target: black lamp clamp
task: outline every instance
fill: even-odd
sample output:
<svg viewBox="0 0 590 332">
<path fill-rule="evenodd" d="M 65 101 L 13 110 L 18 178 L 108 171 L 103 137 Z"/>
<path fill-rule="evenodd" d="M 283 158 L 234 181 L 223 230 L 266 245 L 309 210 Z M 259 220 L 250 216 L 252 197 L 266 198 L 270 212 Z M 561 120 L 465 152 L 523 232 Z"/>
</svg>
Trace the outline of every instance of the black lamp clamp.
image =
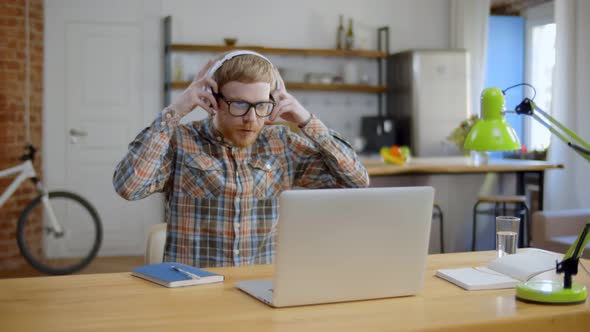
<svg viewBox="0 0 590 332">
<path fill-rule="evenodd" d="M 527 115 L 532 116 L 534 112 L 533 107 L 531 103 L 531 99 L 527 98 L 526 98 L 515 108 L 515 112 L 520 115 Z"/>
</svg>

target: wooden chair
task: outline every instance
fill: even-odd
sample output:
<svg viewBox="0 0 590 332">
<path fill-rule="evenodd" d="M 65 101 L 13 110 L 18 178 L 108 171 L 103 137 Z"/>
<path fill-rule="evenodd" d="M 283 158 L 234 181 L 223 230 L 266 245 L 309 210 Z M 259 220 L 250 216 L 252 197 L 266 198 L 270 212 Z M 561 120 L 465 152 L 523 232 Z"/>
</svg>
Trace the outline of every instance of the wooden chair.
<svg viewBox="0 0 590 332">
<path fill-rule="evenodd" d="M 167 223 L 159 223 L 152 226 L 151 227 L 148 233 L 146 249 L 145 256 L 145 264 L 152 264 L 161 263 L 163 259 L 164 248 L 166 239 L 166 231 Z"/>
</svg>

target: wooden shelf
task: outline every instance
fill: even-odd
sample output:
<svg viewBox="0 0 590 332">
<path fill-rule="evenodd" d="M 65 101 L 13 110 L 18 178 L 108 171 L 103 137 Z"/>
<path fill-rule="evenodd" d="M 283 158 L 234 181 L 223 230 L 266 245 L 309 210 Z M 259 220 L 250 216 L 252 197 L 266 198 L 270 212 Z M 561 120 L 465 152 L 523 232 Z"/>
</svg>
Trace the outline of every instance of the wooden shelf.
<svg viewBox="0 0 590 332">
<path fill-rule="evenodd" d="M 320 91 L 332 91 L 355 92 L 367 92 L 371 93 L 386 92 L 387 88 L 386 86 L 378 86 L 362 84 L 325 84 L 313 83 L 285 82 L 286 88 L 292 90 L 313 91 L 315 90 Z"/>
<path fill-rule="evenodd" d="M 352 92 L 358 92 L 375 93 L 386 92 L 387 88 L 386 86 L 380 86 L 357 84 L 327 84 L 313 83 L 285 82 L 286 86 L 288 90 L 311 91 L 329 91 Z M 168 87 L 174 89 L 184 89 L 191 83 L 188 81 L 176 81 L 168 84 Z"/>
<path fill-rule="evenodd" d="M 272 54 L 295 55 L 323 56 L 346 57 L 382 58 L 389 56 L 386 52 L 369 50 L 350 50 L 328 49 L 310 49 L 288 48 L 276 48 L 257 46 L 243 46 L 207 45 L 181 44 L 170 44 L 167 51 L 190 51 L 213 52 L 226 52 L 238 49 L 243 49 L 255 51 L 261 53 Z"/>
</svg>

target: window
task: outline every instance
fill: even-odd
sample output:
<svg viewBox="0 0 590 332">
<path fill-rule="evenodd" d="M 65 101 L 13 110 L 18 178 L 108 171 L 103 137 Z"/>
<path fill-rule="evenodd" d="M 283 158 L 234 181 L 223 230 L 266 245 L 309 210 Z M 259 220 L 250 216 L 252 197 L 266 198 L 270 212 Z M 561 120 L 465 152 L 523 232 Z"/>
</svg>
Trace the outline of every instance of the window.
<svg viewBox="0 0 590 332">
<path fill-rule="evenodd" d="M 552 101 L 552 91 L 553 76 L 555 64 L 555 41 L 556 31 L 551 4 L 550 9 L 546 9 L 534 16 L 526 19 L 526 81 L 534 86 L 537 92 L 535 99 L 536 104 L 547 113 L 551 114 Z M 529 117 L 525 117 L 525 143 L 529 151 L 534 150 L 543 150 L 549 147 L 551 137 L 551 133 L 545 127 L 535 120 Z M 532 98 L 532 91 L 529 89 L 525 89 L 525 95 Z"/>
</svg>

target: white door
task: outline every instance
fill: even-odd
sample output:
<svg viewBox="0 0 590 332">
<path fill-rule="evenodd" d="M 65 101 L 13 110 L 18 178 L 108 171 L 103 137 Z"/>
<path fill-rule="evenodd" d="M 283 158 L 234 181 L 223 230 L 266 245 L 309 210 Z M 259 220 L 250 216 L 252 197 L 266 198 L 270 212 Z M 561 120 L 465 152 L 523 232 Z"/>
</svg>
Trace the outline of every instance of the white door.
<svg viewBox="0 0 590 332">
<path fill-rule="evenodd" d="M 145 201 L 128 202 L 119 197 L 113 189 L 112 177 L 115 166 L 127 150 L 127 145 L 140 130 L 150 122 L 160 108 L 159 71 L 161 62 L 159 44 L 159 1 L 89 1 L 45 0 L 44 124 L 44 173 L 48 189 L 64 188 L 79 194 L 91 202 L 99 212 L 103 225 L 103 242 L 100 255 L 139 255 L 144 253 L 146 229 L 150 225 L 162 221 L 161 197 L 154 197 L 157 203 Z M 52 256 L 74 256 L 76 248 L 47 248 Z"/>
</svg>

